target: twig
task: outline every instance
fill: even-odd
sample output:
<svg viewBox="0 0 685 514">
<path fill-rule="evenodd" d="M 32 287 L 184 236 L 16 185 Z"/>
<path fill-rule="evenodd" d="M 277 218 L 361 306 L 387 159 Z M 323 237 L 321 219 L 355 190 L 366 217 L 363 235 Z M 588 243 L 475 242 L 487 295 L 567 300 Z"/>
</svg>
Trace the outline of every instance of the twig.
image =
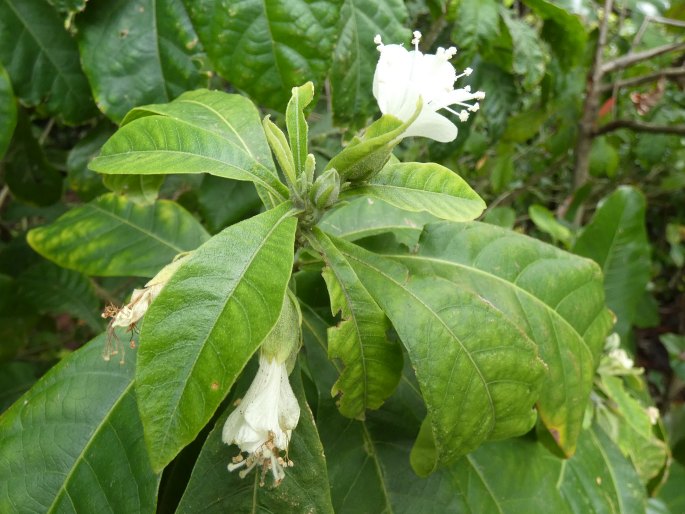
<svg viewBox="0 0 685 514">
<path fill-rule="evenodd" d="M 608 26 L 610 14 L 612 10 L 613 0 L 605 0 L 603 15 L 593 63 L 589 72 L 586 88 L 586 94 L 582 117 L 579 124 L 579 128 L 575 151 L 575 158 L 573 179 L 575 191 L 583 186 L 588 180 L 589 168 L 589 158 L 595 122 L 599 108 L 599 93 L 603 72 L 602 59 L 603 51 L 607 43 Z M 579 215 L 576 220 L 579 224 L 582 214 L 581 209 L 578 209 Z"/>
<path fill-rule="evenodd" d="M 650 59 L 669 52 L 685 49 L 685 42 L 681 42 L 679 43 L 674 43 L 646 50 L 641 52 L 631 53 L 618 58 L 603 64 L 601 67 L 600 71 L 602 75 L 616 71 L 630 66 L 641 61 Z"/>
<path fill-rule="evenodd" d="M 631 87 L 655 81 L 663 77 L 672 77 L 685 76 L 685 67 L 679 68 L 669 68 L 658 71 L 654 73 L 633 77 L 610 84 L 604 84 L 601 89 L 602 92 L 625 87 Z"/>
<path fill-rule="evenodd" d="M 616 130 L 623 128 L 627 128 L 638 132 L 657 133 L 668 134 L 685 135 L 685 125 L 659 125 L 635 120 L 619 119 L 606 124 L 593 131 L 593 136 L 597 136 Z"/>
</svg>

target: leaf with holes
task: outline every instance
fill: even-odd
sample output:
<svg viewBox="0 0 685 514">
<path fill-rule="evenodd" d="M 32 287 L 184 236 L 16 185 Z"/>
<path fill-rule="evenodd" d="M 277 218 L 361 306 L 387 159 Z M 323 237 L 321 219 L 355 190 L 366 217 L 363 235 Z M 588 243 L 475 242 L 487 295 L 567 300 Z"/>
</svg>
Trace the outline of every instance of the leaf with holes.
<svg viewBox="0 0 685 514">
<path fill-rule="evenodd" d="M 201 71 L 205 64 L 205 55 L 181 0 L 135 0 L 123 2 L 93 2 L 77 20 L 80 50 L 84 69 L 92 86 L 94 97 L 100 109 L 115 122 L 120 122 L 130 109 L 148 103 L 170 101 L 187 90 L 208 86 L 208 75 Z"/>
<path fill-rule="evenodd" d="M 0 0 L 0 63 L 4 64 L 11 79 L 17 96 L 24 103 L 31 106 L 45 106 L 48 113 L 67 123 L 77 124 L 97 114 L 86 78 L 81 69 L 77 46 L 64 27 L 63 19 L 45 0 Z"/>
</svg>

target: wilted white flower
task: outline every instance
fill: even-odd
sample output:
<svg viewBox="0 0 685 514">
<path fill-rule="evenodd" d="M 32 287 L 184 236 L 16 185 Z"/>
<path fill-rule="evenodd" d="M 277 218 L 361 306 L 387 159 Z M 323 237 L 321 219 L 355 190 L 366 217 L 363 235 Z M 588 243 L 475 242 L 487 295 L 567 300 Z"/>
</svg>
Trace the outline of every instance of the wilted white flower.
<svg viewBox="0 0 685 514">
<path fill-rule="evenodd" d="M 409 120 L 415 113 L 419 99 L 422 101 L 420 114 L 401 137 L 418 136 L 430 138 L 440 142 L 448 142 L 455 139 L 458 131 L 456 125 L 436 111 L 443 109 L 454 114 L 463 122 L 467 120 L 470 112 L 476 112 L 479 108 L 478 102 L 468 103 L 474 100 L 482 100 L 486 93 L 479 91 L 472 93 L 469 86 L 454 90 L 454 84 L 457 79 L 471 74 L 472 70 L 468 68 L 458 76 L 449 60 L 456 54 L 456 48 L 438 48 L 436 55 L 424 54 L 417 49 L 421 34 L 415 30 L 412 42 L 415 48 L 411 52 L 400 45 L 394 44 L 384 45 L 379 34 L 375 39 L 380 55 L 373 81 L 373 93 L 383 114 L 390 114 L 405 122 Z M 462 110 L 456 111 L 450 106 L 458 106 Z"/>
<path fill-rule="evenodd" d="M 229 472 L 243 467 L 239 474 L 242 479 L 254 468 L 258 466 L 261 470 L 260 486 L 264 484 L 265 475 L 270 470 L 273 474 L 275 486 L 279 484 L 285 476 L 284 467 L 294 465 L 287 457 L 287 450 L 293 430 L 299 421 L 300 409 L 289 382 L 286 364 L 260 354 L 258 372 L 243 399 L 226 421 L 222 433 L 222 439 L 225 443 L 238 445 L 241 451 L 248 453 L 247 458 L 240 454 L 228 466 Z"/>
<path fill-rule="evenodd" d="M 148 308 L 161 291 L 164 285 L 163 283 L 158 283 L 151 285 L 147 285 L 142 289 L 134 289 L 130 302 L 121 308 L 113 317 L 111 323 L 111 327 L 130 327 L 135 325 L 144 315 Z"/>
<path fill-rule="evenodd" d="M 609 353 L 609 358 L 613 360 L 617 364 L 623 368 L 627 370 L 632 369 L 634 365 L 634 361 L 630 358 L 625 350 L 621 348 L 614 348 Z"/>
</svg>

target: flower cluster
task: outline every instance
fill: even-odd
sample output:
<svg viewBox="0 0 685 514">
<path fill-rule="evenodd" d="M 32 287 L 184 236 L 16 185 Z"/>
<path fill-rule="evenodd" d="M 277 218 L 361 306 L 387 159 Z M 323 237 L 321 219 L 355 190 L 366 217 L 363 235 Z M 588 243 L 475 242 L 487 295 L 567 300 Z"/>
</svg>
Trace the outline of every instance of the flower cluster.
<svg viewBox="0 0 685 514">
<path fill-rule="evenodd" d="M 285 476 L 284 467 L 294 465 L 287 455 L 287 450 L 293 429 L 297 426 L 300 413 L 299 405 L 290 385 L 285 364 L 260 354 L 258 372 L 243 399 L 226 420 L 222 433 L 222 439 L 225 443 L 238 445 L 241 451 L 228 466 L 229 472 L 242 468 L 239 474 L 242 479 L 253 469 L 258 466 L 261 471 L 260 485 L 264 485 L 265 477 L 268 471 L 272 473 L 275 485 L 279 484 Z M 242 456 L 242 452 L 248 453 L 247 457 Z"/>
<path fill-rule="evenodd" d="M 483 91 L 472 92 L 469 86 L 454 90 L 454 84 L 457 79 L 471 74 L 473 69 L 467 68 L 457 76 L 455 69 L 449 61 L 457 52 L 456 48 L 438 48 L 436 54 L 424 54 L 418 50 L 421 34 L 415 30 L 413 39 L 414 51 L 409 51 L 402 46 L 394 44 L 384 45 L 379 34 L 375 39 L 380 55 L 373 81 L 373 93 L 383 114 L 390 114 L 403 121 L 408 121 L 415 113 L 420 102 L 421 111 L 401 137 L 418 136 L 430 138 L 440 142 L 449 142 L 455 139 L 458 131 L 456 125 L 436 111 L 443 109 L 454 114 L 463 122 L 467 120 L 470 112 L 476 112 L 479 108 L 478 100 L 482 100 L 486 96 Z M 456 111 L 450 106 L 459 106 L 462 110 Z"/>
</svg>

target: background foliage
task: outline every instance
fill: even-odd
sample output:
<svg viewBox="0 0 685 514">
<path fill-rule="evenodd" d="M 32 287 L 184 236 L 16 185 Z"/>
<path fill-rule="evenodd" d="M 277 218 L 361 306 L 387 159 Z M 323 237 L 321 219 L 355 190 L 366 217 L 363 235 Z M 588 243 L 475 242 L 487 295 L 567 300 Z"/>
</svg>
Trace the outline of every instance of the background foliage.
<svg viewBox="0 0 685 514">
<path fill-rule="evenodd" d="M 256 488 L 260 505 L 273 511 L 408 512 L 682 512 L 685 498 L 679 485 L 685 476 L 685 274 L 685 81 L 683 44 L 685 5 L 681 0 L 615 1 L 603 25 L 603 4 L 590 1 L 362 0 L 0 0 L 0 408 L 5 410 L 40 378 L 36 386 L 0 418 L 0 511 L 13 511 L 7 492 L 19 490 L 26 511 L 100 510 L 180 512 L 250 510 Z M 173 106 L 135 107 L 169 102 L 189 90 L 206 87 L 244 94 L 281 124 L 291 88 L 312 79 L 317 93 L 309 116 L 311 148 L 320 168 L 377 113 L 370 87 L 378 54 L 372 39 L 380 32 L 384 42 L 408 42 L 411 27 L 422 30 L 424 50 L 457 45 L 456 68 L 474 67 L 469 84 L 488 93 L 479 114 L 460 126 L 459 138 L 449 146 L 408 139 L 395 151 L 401 161 L 435 161 L 458 173 L 487 201 L 488 211 L 469 231 L 429 230 L 419 255 L 399 259 L 408 267 L 426 267 L 447 242 L 491 248 L 490 260 L 457 262 L 468 270 L 456 278 L 448 265 L 430 267 L 435 279 L 396 294 L 424 298 L 451 280 L 469 281 L 475 272 L 495 278 L 512 256 L 496 250 L 504 226 L 595 261 L 603 271 L 606 302 L 616 316 L 615 333 L 644 373 L 623 373 L 604 359 L 595 377 L 590 406 L 576 405 L 572 416 L 586 420 L 573 458 L 564 461 L 542 432 L 483 445 L 420 480 L 409 466 L 411 450 L 426 414 L 414 374 L 397 346 L 382 358 L 394 362 L 396 374 L 373 386 L 361 405 L 336 404 L 329 391 L 352 386 L 342 374 L 345 347 L 326 349 L 327 331 L 335 323 L 325 292 L 344 286 L 345 261 L 354 240 L 371 249 L 392 247 L 380 235 L 392 227 L 396 242 L 412 248 L 426 224 L 436 219 L 428 213 L 401 213 L 383 201 L 354 200 L 321 224 L 336 240 L 322 236 L 330 269 L 325 282 L 307 270 L 306 256 L 300 256 L 297 290 L 303 302 L 305 353 L 292 378 L 304 414 L 291 447 L 297 475 L 274 491 L 225 473 L 228 451 L 218 433 L 232 402 L 248 385 L 239 380 L 220 413 L 168 466 L 147 462 L 133 390 L 136 352 L 127 352 L 124 364 L 101 371 L 102 306 L 123 303 L 131 289 L 153 275 L 177 253 L 196 248 L 215 233 L 260 211 L 259 195 L 250 183 L 207 175 L 98 175 L 87 167 L 118 126 L 142 126 L 153 113 L 173 125 Z M 528 337 L 540 338 L 548 326 L 538 321 L 553 301 L 517 285 L 509 294 L 534 298 Z M 402 339 L 406 306 L 373 291 L 386 287 L 370 281 L 364 298 L 381 303 Z M 278 228 L 275 238 L 290 238 L 288 221 L 258 217 L 248 232 Z M 117 494 L 95 488 L 101 472 L 125 488 Z M 433 214 L 460 221 L 461 211 L 435 201 Z M 268 163 L 261 163 L 260 186 L 278 190 Z M 264 151 L 263 139 L 248 136 L 244 159 Z M 377 264 L 364 253 L 353 272 L 362 276 Z M 401 384 L 381 409 L 361 416 L 366 405 L 380 405 L 395 382 Z M 113 169 L 120 165 L 113 142 L 103 153 Z M 662 417 L 652 426 L 644 407 L 656 404 Z M 552 328 L 566 320 L 563 306 L 552 313 Z M 485 299 L 506 310 L 510 296 Z M 145 330 L 170 337 L 152 319 Z M 24 428 L 25 420 L 37 420 L 48 429 Z M 18 466 L 31 474 L 9 480 Z M 57 383 L 69 401 L 54 399 Z M 276 277 L 286 282 L 288 262 Z M 213 137 L 232 139 L 218 128 Z M 566 345 L 574 336 L 557 334 Z M 179 354 L 179 367 L 191 357 Z M 198 262 L 206 273 L 212 262 Z M 474 421 L 457 417 L 444 423 Z M 314 491 L 304 503 L 302 491 Z"/>
</svg>

